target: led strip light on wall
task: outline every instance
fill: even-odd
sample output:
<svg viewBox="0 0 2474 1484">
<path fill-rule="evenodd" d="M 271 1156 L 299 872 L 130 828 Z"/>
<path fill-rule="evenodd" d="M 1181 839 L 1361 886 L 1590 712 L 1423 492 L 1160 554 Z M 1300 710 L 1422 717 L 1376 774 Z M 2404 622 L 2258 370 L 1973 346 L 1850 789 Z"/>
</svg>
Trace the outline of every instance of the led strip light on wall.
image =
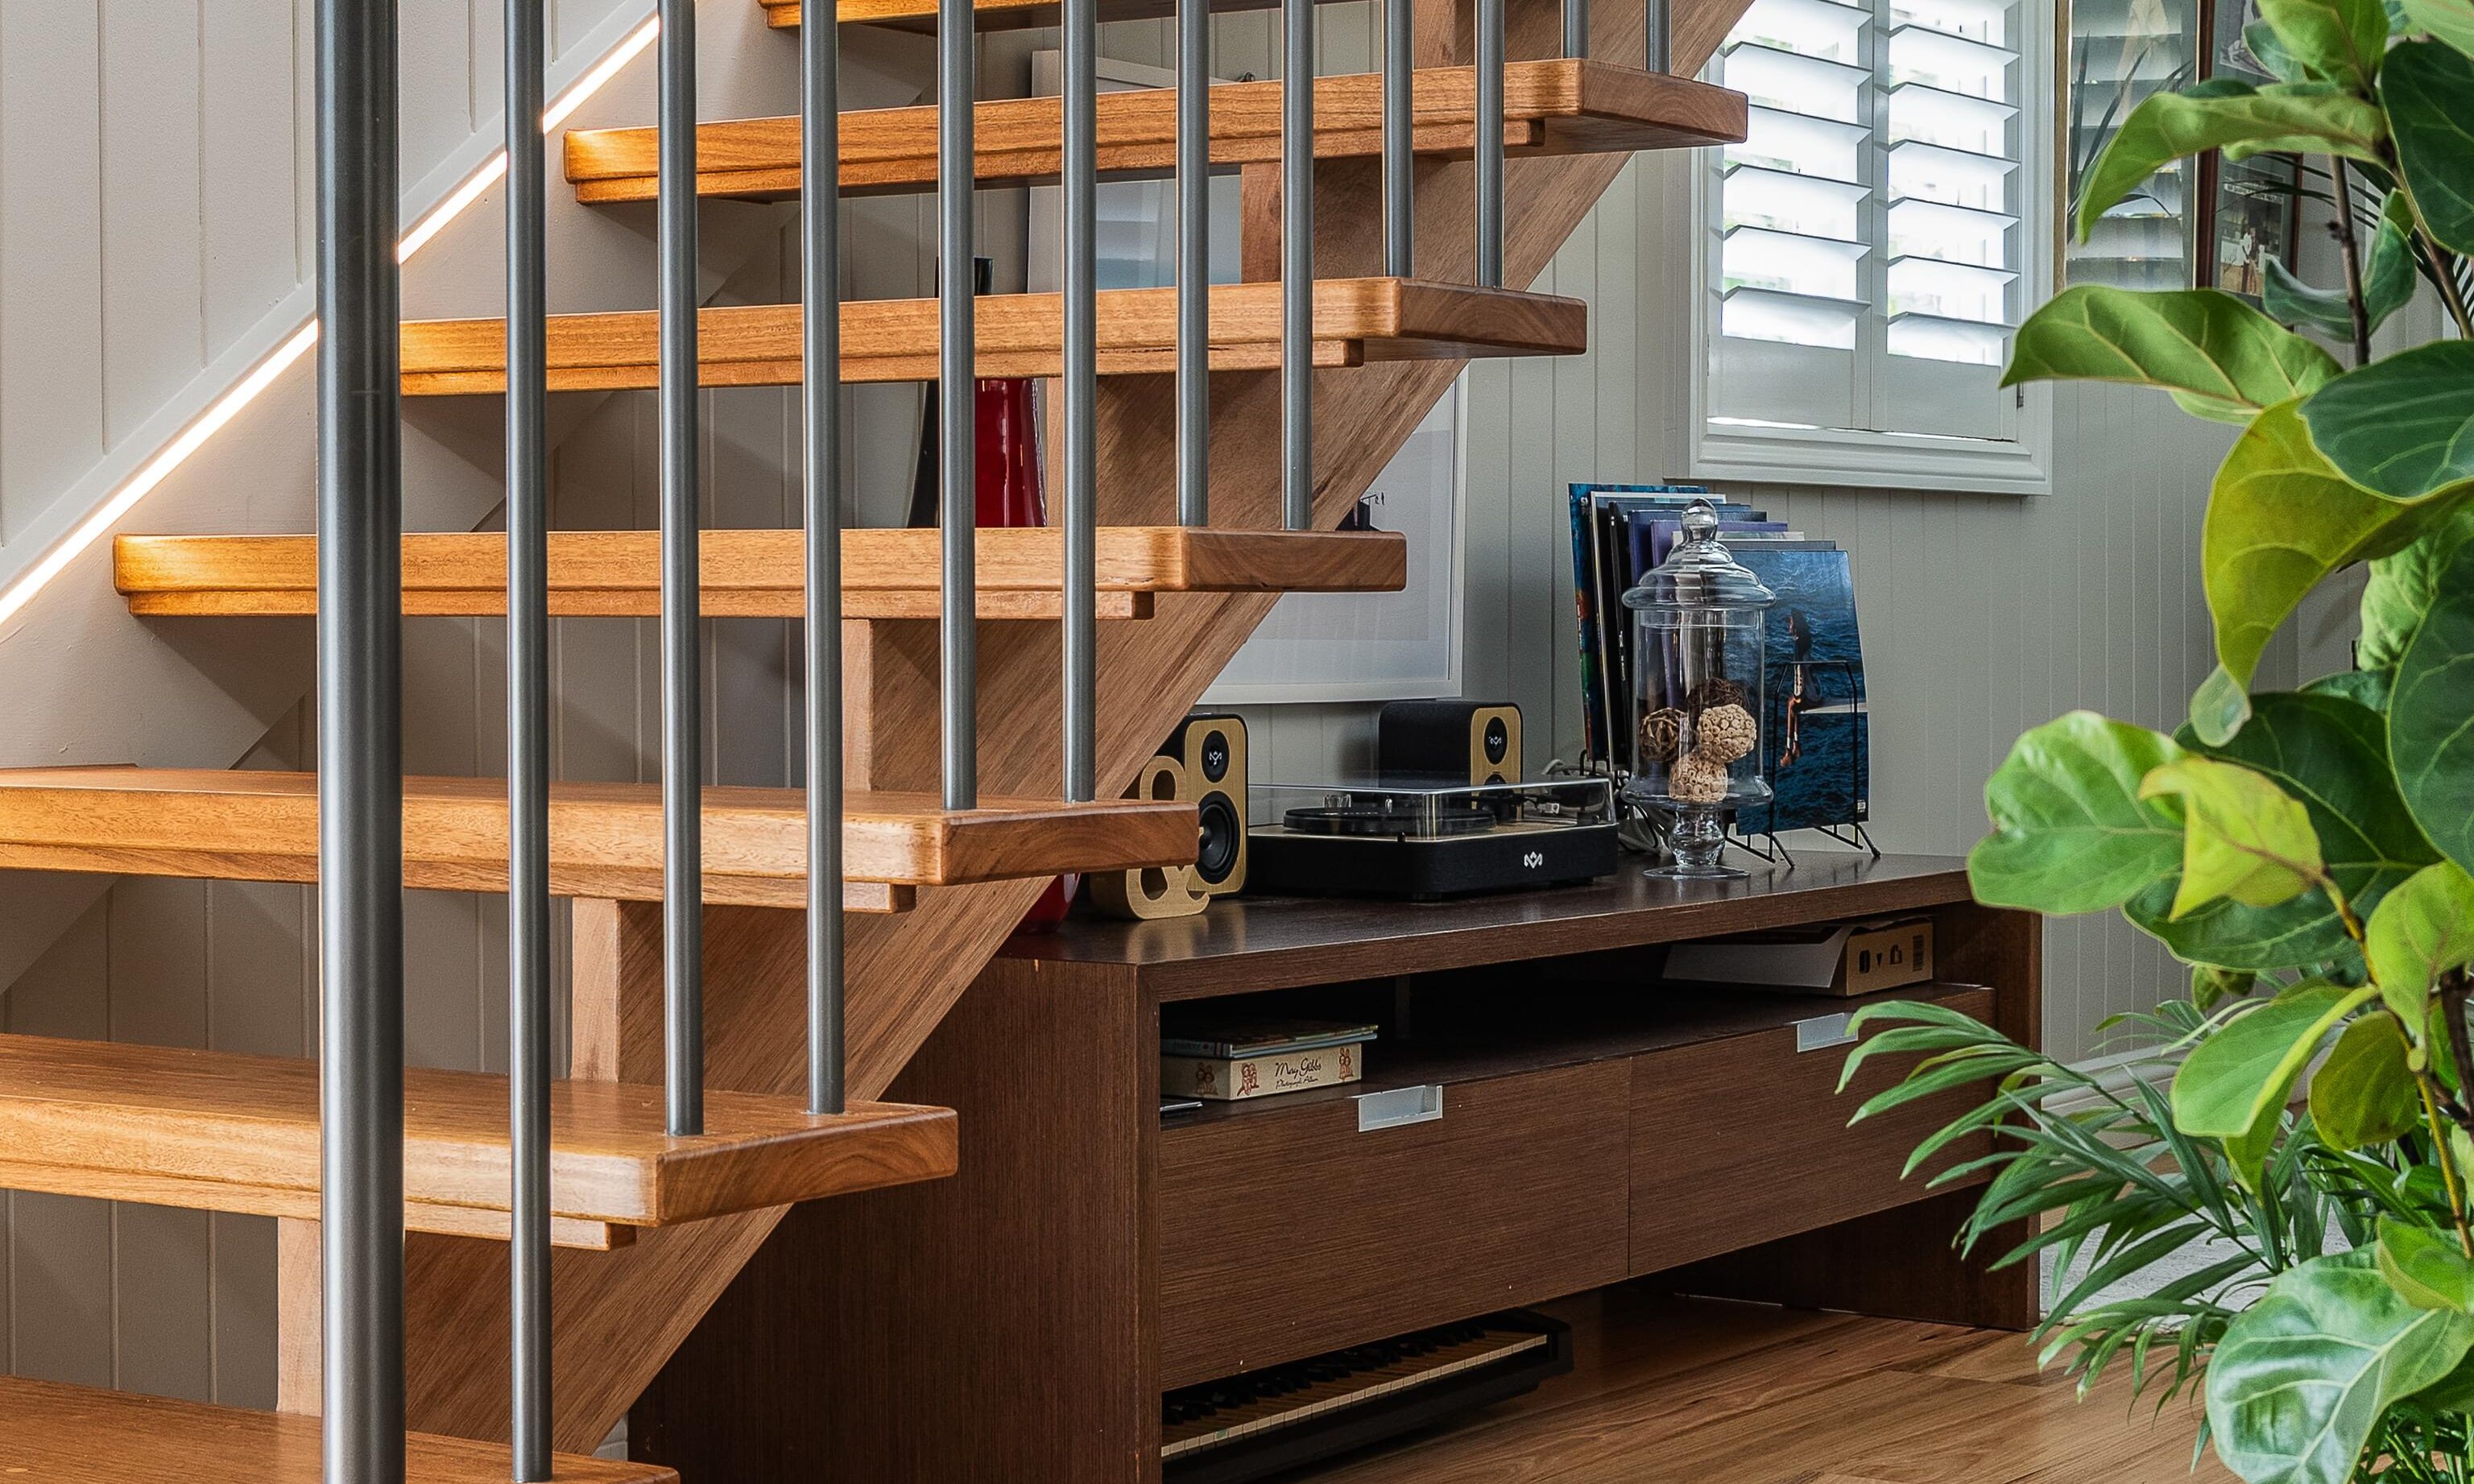
<svg viewBox="0 0 2474 1484">
<path fill-rule="evenodd" d="M 314 318 L 304 323 L 30 568 L 0 594 L 0 624 L 14 617 L 52 580 L 313 348 L 320 329 Z M 658 20 L 647 20 L 543 112 L 543 133 L 551 133 L 651 45 L 658 34 Z M 397 261 L 407 261 L 505 176 L 509 158 L 502 148 L 400 239 Z"/>
</svg>

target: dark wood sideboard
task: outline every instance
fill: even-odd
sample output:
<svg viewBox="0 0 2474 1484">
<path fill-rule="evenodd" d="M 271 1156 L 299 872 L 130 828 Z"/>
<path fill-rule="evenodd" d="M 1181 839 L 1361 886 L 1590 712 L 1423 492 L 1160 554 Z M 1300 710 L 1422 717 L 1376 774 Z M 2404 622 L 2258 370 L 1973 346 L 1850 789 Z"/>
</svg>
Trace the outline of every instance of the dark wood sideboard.
<svg viewBox="0 0 2474 1484">
<path fill-rule="evenodd" d="M 1155 1481 L 1162 1389 L 1633 1278 L 1695 1292 L 1992 1326 L 2032 1326 L 2038 1299 L 2034 1265 L 1990 1274 L 1951 1250 L 1971 1191 L 1935 1194 L 1898 1177 L 1906 1152 L 1966 1097 L 1848 1129 L 1856 1098 L 1833 1094 L 1844 1050 L 1797 1048 L 1858 1001 L 1661 983 L 1666 943 L 1766 927 L 1926 912 L 1936 919 L 1937 981 L 1886 997 L 1935 997 L 2026 1039 L 2039 1034 L 2040 920 L 1974 905 L 1956 861 L 1828 855 L 1722 884 L 1652 882 L 1632 865 L 1591 887 L 1425 905 L 1225 898 L 1198 918 L 1150 923 L 1077 922 L 1011 943 L 964 996 L 888 1095 L 959 1110 L 963 1163 L 957 1179 L 798 1207 L 732 1285 L 631 1414 L 631 1450 L 695 1479 Z M 1386 1022 L 1361 1084 L 1209 1108 L 1164 1125 L 1156 1110 L 1162 1006 L 1242 994 L 1263 1009 L 1374 1015 Z M 1442 1118 L 1360 1132 L 1356 1095 L 1418 1084 L 1443 1087 Z"/>
</svg>

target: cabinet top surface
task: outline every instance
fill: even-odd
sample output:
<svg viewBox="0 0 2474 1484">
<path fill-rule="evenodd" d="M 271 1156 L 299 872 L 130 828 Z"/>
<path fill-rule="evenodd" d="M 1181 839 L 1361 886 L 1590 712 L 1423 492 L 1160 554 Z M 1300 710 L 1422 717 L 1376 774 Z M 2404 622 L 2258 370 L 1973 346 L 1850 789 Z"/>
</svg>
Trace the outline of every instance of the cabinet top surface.
<svg viewBox="0 0 2474 1484">
<path fill-rule="evenodd" d="M 1649 878 L 1634 856 L 1627 856 L 1614 875 L 1589 885 L 1423 903 L 1353 899 L 1222 897 L 1197 917 L 1130 923 L 1077 916 L 1053 932 L 1015 936 L 1000 958 L 1035 964 L 1116 965 L 1134 968 L 1149 988 L 1172 995 L 1206 994 L 1430 971 L 1664 942 L 1824 920 L 1917 910 L 1971 900 L 1962 861 L 1947 857 L 1806 853 L 1793 867 L 1751 861 L 1749 877 L 1734 881 L 1686 883 Z"/>
</svg>

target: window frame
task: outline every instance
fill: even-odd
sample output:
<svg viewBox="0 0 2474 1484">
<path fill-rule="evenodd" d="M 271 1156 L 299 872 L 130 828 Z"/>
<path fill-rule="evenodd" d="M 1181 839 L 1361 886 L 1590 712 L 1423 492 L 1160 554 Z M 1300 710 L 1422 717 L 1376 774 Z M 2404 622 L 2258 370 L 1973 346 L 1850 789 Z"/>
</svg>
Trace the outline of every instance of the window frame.
<svg viewBox="0 0 2474 1484">
<path fill-rule="evenodd" d="M 1688 225 L 1689 364 L 1685 369 L 1687 466 L 1695 480 L 1777 483 L 2026 495 L 2050 493 L 2053 415 L 2051 387 L 2043 381 L 1994 393 L 2010 404 L 1998 410 L 2010 437 L 1991 438 L 1828 426 L 1819 415 L 1807 426 L 1711 419 L 1723 284 L 1718 265 L 1725 164 L 1723 151 L 1710 151 L 1682 172 L 1672 203 Z M 2018 16 L 2020 222 L 2013 229 L 2019 263 L 2019 313 L 2023 319 L 2051 296 L 2057 273 L 2055 97 L 2061 83 L 2055 35 L 2061 0 L 2015 0 Z M 1887 304 L 1874 304 L 1859 326 L 1858 344 L 1886 336 Z M 1872 27 L 1886 34 L 1889 0 L 1876 0 Z M 1879 349 L 1860 353 L 1878 365 L 1894 359 Z M 1876 97 L 1888 86 L 1885 62 L 1873 85 Z M 1887 149 L 1879 136 L 1862 146 L 1880 156 Z M 1877 158 L 1875 180 L 1887 181 L 1886 159 Z M 1866 209 L 1877 213 L 1887 205 L 1876 195 Z M 1876 253 L 1887 253 L 1886 235 L 1872 245 Z"/>
</svg>

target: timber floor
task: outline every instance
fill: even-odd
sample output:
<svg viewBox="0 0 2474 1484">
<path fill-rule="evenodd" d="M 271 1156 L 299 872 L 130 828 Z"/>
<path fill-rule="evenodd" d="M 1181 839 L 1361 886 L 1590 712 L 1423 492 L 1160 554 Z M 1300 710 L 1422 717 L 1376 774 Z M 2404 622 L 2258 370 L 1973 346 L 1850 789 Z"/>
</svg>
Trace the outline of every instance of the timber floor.
<svg viewBox="0 0 2474 1484">
<path fill-rule="evenodd" d="M 1434 1431 L 1283 1477 L 1285 1484 L 2233 1484 L 2212 1454 L 2191 1470 L 2196 1413 L 2176 1400 L 2156 1418 L 2151 1400 L 2133 1406 L 2119 1377 L 2080 1401 L 2057 1371 L 2039 1377 L 2025 1340 L 2017 1334 L 1661 1297 L 1620 1288 L 1548 1308 L 1576 1326 L 1575 1372 L 1527 1396 Z"/>
</svg>

